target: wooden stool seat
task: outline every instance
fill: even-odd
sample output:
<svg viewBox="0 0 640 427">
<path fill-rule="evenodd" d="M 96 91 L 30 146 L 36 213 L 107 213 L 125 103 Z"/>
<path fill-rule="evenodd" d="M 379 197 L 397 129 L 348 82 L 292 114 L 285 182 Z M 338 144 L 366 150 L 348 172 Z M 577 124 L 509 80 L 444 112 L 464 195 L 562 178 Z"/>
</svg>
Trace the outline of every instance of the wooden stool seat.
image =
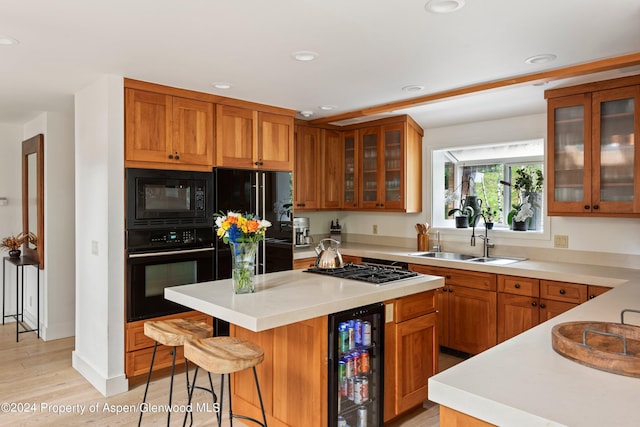
<svg viewBox="0 0 640 427">
<path fill-rule="evenodd" d="M 161 344 L 174 347 L 184 345 L 185 339 L 202 338 L 207 338 L 213 335 L 211 326 L 204 322 L 190 319 L 169 319 L 167 320 L 148 321 L 144 323 L 144 334 L 148 337 Z"/>
<path fill-rule="evenodd" d="M 220 374 L 227 374 L 254 367 L 262 362 L 264 358 L 264 352 L 262 348 L 251 342 L 244 339 L 232 337 L 215 337 L 200 339 L 198 338 L 185 341 L 184 348 L 184 357 L 211 373 Z"/>
</svg>

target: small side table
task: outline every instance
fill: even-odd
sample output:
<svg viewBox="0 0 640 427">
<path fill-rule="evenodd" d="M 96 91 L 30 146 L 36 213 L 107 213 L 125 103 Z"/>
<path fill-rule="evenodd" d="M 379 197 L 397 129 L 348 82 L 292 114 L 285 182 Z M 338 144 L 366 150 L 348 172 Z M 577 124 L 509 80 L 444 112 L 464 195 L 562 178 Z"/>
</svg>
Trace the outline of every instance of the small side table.
<svg viewBox="0 0 640 427">
<path fill-rule="evenodd" d="M 39 306 L 40 296 L 39 262 L 27 257 L 3 257 L 3 294 L 2 321 L 4 326 L 6 317 L 13 317 L 16 322 L 16 342 L 19 342 L 19 333 L 36 332 L 39 339 L 39 329 L 40 321 L 39 316 L 40 310 Z M 37 321 L 36 328 L 30 329 L 24 321 L 24 266 L 34 266 L 37 270 L 36 274 L 37 280 Z M 5 315 L 6 295 L 5 288 L 5 265 L 8 262 L 16 267 L 16 310 L 15 314 L 11 314 Z"/>
</svg>

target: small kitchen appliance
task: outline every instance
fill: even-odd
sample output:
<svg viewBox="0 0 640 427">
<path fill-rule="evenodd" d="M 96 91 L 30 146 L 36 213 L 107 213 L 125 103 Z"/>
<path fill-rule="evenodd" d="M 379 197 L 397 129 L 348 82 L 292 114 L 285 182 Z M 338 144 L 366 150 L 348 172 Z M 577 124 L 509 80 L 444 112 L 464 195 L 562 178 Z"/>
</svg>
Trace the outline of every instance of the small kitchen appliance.
<svg viewBox="0 0 640 427">
<path fill-rule="evenodd" d="M 294 235 L 295 248 L 309 247 L 310 243 L 310 221 L 308 217 L 295 217 L 293 221 Z"/>
</svg>

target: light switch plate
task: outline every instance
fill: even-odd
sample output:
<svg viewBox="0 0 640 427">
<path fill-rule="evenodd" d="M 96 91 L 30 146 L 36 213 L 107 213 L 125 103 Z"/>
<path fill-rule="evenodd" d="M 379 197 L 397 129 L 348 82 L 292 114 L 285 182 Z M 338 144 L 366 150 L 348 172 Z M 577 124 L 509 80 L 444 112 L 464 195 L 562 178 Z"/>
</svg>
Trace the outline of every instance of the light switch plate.
<svg viewBox="0 0 640 427">
<path fill-rule="evenodd" d="M 557 248 L 568 248 L 568 235 L 554 235 L 554 247 Z"/>
</svg>

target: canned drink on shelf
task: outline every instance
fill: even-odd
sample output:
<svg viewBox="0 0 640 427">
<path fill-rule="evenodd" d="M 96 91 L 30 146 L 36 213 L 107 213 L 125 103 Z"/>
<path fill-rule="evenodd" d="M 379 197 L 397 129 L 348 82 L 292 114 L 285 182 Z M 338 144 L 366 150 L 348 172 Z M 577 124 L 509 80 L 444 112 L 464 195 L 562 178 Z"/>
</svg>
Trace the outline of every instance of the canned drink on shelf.
<svg viewBox="0 0 640 427">
<path fill-rule="evenodd" d="M 356 374 L 355 371 L 355 367 L 353 357 L 350 355 L 346 355 L 343 360 L 345 361 L 346 369 L 346 378 L 350 378 L 354 376 Z"/>
<path fill-rule="evenodd" d="M 351 353 L 354 365 L 354 374 L 357 375 L 361 372 L 361 362 L 360 353 L 356 351 Z"/>
<path fill-rule="evenodd" d="M 353 400 L 354 404 L 358 405 L 364 403 L 364 401 L 362 395 L 362 390 L 363 382 L 361 377 L 355 377 L 354 380 L 354 396 Z"/>
<path fill-rule="evenodd" d="M 347 397 L 348 397 L 348 377 L 347 379 L 346 377 L 342 379 L 339 384 L 339 392 L 340 396 Z"/>
<path fill-rule="evenodd" d="M 352 401 L 355 399 L 354 393 L 355 377 L 350 377 L 352 378 L 348 378 L 348 393 L 347 398 Z"/>
<path fill-rule="evenodd" d="M 357 422 L 356 427 L 367 427 L 367 408 L 364 406 L 360 406 L 357 410 Z"/>
<path fill-rule="evenodd" d="M 347 424 L 345 418 L 341 415 L 339 415 L 338 418 L 338 422 L 337 426 L 340 427 L 347 427 Z"/>
<path fill-rule="evenodd" d="M 356 346 L 361 346 L 362 344 L 362 321 L 358 318 L 355 322 L 355 340 Z"/>
<path fill-rule="evenodd" d="M 368 379 L 366 376 L 362 376 L 363 377 L 360 377 L 361 381 L 360 390 L 361 398 L 362 402 L 367 402 L 369 399 L 369 384 Z"/>
<path fill-rule="evenodd" d="M 360 373 L 366 374 L 370 372 L 370 356 L 368 351 L 363 349 L 360 353 Z"/>
<path fill-rule="evenodd" d="M 369 321 L 366 321 L 362 322 L 362 345 L 365 346 L 370 346 L 371 344 L 371 335 L 372 333 L 371 324 Z"/>
<path fill-rule="evenodd" d="M 346 377 L 346 363 L 344 360 L 340 360 L 339 362 L 338 360 L 338 380 L 340 381 L 344 378 Z"/>
<path fill-rule="evenodd" d="M 355 349 L 356 345 L 355 340 L 355 327 L 350 325 L 349 327 L 348 325 L 348 349 L 351 350 Z"/>
<path fill-rule="evenodd" d="M 343 353 L 349 350 L 349 345 L 348 324 L 345 322 L 339 324 L 339 329 L 338 344 L 339 350 L 342 354 Z"/>
</svg>

